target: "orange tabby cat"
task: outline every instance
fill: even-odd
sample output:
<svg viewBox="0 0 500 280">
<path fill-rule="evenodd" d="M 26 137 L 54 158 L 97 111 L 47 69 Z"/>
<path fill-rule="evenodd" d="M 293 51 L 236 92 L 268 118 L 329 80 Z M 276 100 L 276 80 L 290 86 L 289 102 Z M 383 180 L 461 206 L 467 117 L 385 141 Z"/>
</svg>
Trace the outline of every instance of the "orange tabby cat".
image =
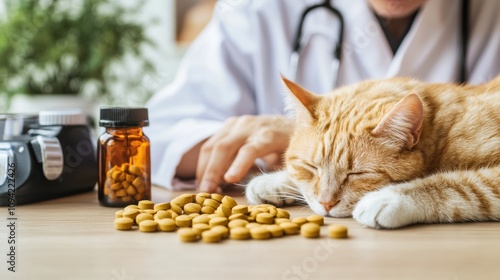
<svg viewBox="0 0 500 280">
<path fill-rule="evenodd" d="M 250 202 L 256 204 L 265 201 L 280 205 L 303 200 L 317 213 L 334 217 L 353 217 L 362 224 L 377 228 L 395 228 L 416 223 L 428 223 L 500 220 L 500 76 L 489 83 L 476 86 L 462 86 L 447 84 L 427 84 L 411 79 L 399 78 L 377 81 L 368 81 L 338 89 L 326 95 L 320 96 L 311 93 L 290 81 L 282 79 L 293 96 L 297 126 L 285 156 L 286 170 L 262 175 L 255 178 L 249 183 L 246 193 Z"/>
</svg>

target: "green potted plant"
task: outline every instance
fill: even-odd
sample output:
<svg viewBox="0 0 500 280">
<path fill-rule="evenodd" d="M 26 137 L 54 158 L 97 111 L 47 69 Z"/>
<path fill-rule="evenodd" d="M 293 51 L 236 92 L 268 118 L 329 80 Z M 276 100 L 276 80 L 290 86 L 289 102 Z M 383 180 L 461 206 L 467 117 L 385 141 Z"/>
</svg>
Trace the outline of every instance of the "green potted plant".
<svg viewBox="0 0 500 280">
<path fill-rule="evenodd" d="M 128 8 L 113 0 L 84 0 L 80 1 L 38 0 L 6 0 L 7 19 L 0 22 L 0 93 L 10 99 L 18 96 L 21 100 L 16 106 L 25 106 L 26 99 L 35 98 L 36 107 L 43 107 L 42 102 L 48 102 L 46 97 L 56 95 L 57 102 L 72 97 L 84 94 L 92 99 L 109 97 L 113 87 L 113 83 L 120 82 L 115 71 L 126 57 L 133 57 L 137 61 L 142 73 L 147 73 L 153 71 L 152 63 L 139 57 L 142 45 L 152 45 L 151 41 L 145 36 L 144 26 L 131 21 L 140 9 L 140 5 Z M 140 83 L 142 78 L 136 75 L 135 79 L 125 79 L 127 84 Z"/>
</svg>

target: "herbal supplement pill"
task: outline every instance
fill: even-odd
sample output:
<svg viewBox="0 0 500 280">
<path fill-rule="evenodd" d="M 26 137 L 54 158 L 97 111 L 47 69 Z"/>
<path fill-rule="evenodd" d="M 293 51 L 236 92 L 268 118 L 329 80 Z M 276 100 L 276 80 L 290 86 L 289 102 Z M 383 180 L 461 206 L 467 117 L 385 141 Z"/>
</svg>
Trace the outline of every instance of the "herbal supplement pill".
<svg viewBox="0 0 500 280">
<path fill-rule="evenodd" d="M 201 233 L 202 239 L 203 242 L 212 243 L 220 242 L 222 238 L 222 234 L 221 233 L 217 231 L 207 230 L 208 231 L 204 231 Z"/>
<path fill-rule="evenodd" d="M 138 205 L 139 209 L 143 210 L 150 209 L 154 209 L 154 203 L 152 201 L 146 200 L 142 200 L 138 202 Z"/>
<path fill-rule="evenodd" d="M 249 239 L 250 237 L 250 232 L 247 228 L 239 227 L 238 227 L 231 230 L 230 231 L 230 239 L 243 240 Z"/>
<path fill-rule="evenodd" d="M 193 242 L 198 241 L 198 240 L 200 236 L 198 232 L 198 231 L 195 230 L 191 228 L 182 228 L 177 231 L 179 239 L 184 242 Z"/>
<path fill-rule="evenodd" d="M 273 225 L 269 225 L 265 226 L 266 228 L 270 233 L 272 237 L 279 237 L 283 236 L 284 232 L 282 228 L 279 225 L 275 224 Z"/>
<path fill-rule="evenodd" d="M 129 218 L 135 221 L 135 219 L 140 213 L 141 212 L 137 209 L 126 209 L 122 214 L 123 217 L 125 218 Z"/>
<path fill-rule="evenodd" d="M 271 235 L 269 231 L 264 227 L 260 226 L 262 227 L 255 227 L 250 229 L 250 232 L 252 239 L 260 240 L 269 239 Z"/>
<path fill-rule="evenodd" d="M 211 198 L 211 194 L 209 193 L 203 192 L 199 192 L 201 193 L 196 194 L 196 196 L 199 196 L 207 198 Z"/>
<path fill-rule="evenodd" d="M 290 222 L 297 224 L 299 227 L 308 222 L 308 220 L 304 217 L 297 217 L 291 220 L 293 221 Z"/>
<path fill-rule="evenodd" d="M 243 214 L 239 213 L 237 214 L 233 214 L 228 218 L 229 220 L 230 221 L 238 219 L 247 220 L 247 216 Z"/>
<path fill-rule="evenodd" d="M 273 224 L 274 222 L 274 216 L 269 213 L 259 213 L 256 217 L 256 222 L 263 224 Z"/>
<path fill-rule="evenodd" d="M 221 203 L 231 209 L 237 205 L 237 202 L 231 197 L 226 195 L 226 196 L 223 197 L 221 202 L 223 202 Z"/>
<path fill-rule="evenodd" d="M 237 219 L 232 221 L 231 220 L 228 224 L 228 226 L 231 230 L 232 229 L 236 227 L 245 227 L 248 223 L 249 222 L 241 219 Z"/>
<path fill-rule="evenodd" d="M 152 215 L 148 213 L 142 213 L 138 215 L 137 215 L 135 220 L 136 222 L 136 224 L 140 224 L 142 221 L 149 220 L 154 220 L 154 219 L 153 215 Z"/>
<path fill-rule="evenodd" d="M 258 214 L 263 213 L 265 212 L 263 210 L 258 208 L 259 207 L 255 207 L 250 211 L 249 212 L 249 216 L 252 217 L 256 217 Z"/>
<path fill-rule="evenodd" d="M 310 215 L 312 216 L 308 216 L 307 219 L 308 222 L 315 223 L 321 226 L 322 225 L 324 224 L 324 217 L 320 215 Z"/>
<path fill-rule="evenodd" d="M 223 196 L 221 194 L 213 193 L 211 195 L 211 199 L 212 199 L 220 203 L 222 202 Z"/>
<path fill-rule="evenodd" d="M 228 219 L 223 217 L 218 217 L 211 219 L 209 222 L 210 227 L 213 227 L 218 225 L 227 226 L 228 224 Z"/>
<path fill-rule="evenodd" d="M 215 209 L 217 209 L 219 207 L 220 203 L 213 199 L 206 199 L 203 204 L 205 206 L 209 206 Z"/>
<path fill-rule="evenodd" d="M 115 212 L 115 218 L 122 218 L 123 216 L 123 214 L 124 210 L 119 210 Z"/>
<path fill-rule="evenodd" d="M 296 223 L 290 222 L 284 222 L 286 223 L 282 223 L 278 226 L 282 227 L 285 233 L 285 234 L 289 235 L 293 235 L 298 233 L 299 231 L 299 227 Z"/>
<path fill-rule="evenodd" d="M 157 221 L 159 230 L 162 231 L 166 232 L 170 232 L 175 231 L 176 227 L 176 224 L 174 220 L 167 218 L 165 218 Z"/>
<path fill-rule="evenodd" d="M 274 217 L 276 217 L 277 213 L 277 209 L 274 207 L 267 207 L 269 211 L 269 215 L 270 214 Z"/>
<path fill-rule="evenodd" d="M 246 205 L 238 205 L 232 208 L 232 214 L 237 214 L 239 213 L 244 214 L 248 214 L 248 206 Z"/>
<path fill-rule="evenodd" d="M 208 224 L 210 220 L 210 219 L 207 214 L 203 214 L 199 216 L 193 218 L 192 223 L 193 225 L 202 223 L 204 224 Z"/>
<path fill-rule="evenodd" d="M 131 218 L 118 218 L 114 220 L 115 229 L 120 230 L 128 230 L 132 229 L 133 221 Z"/>
<path fill-rule="evenodd" d="M 277 218 L 273 221 L 276 222 L 274 223 L 278 225 L 284 222 L 291 222 L 289 219 L 285 218 Z"/>
<path fill-rule="evenodd" d="M 230 208 L 223 204 L 221 204 L 217 209 L 217 211 L 225 217 L 230 217 L 232 213 L 231 208 Z"/>
<path fill-rule="evenodd" d="M 214 213 L 216 209 L 210 206 L 203 206 L 201 209 L 201 213 L 206 214 L 212 214 Z"/>
<path fill-rule="evenodd" d="M 221 234 L 222 238 L 228 238 L 229 236 L 229 229 L 227 227 L 223 226 L 214 226 L 214 227 L 210 229 L 213 231 L 219 232 Z"/>
<path fill-rule="evenodd" d="M 209 214 L 208 217 L 210 219 L 222 217 L 221 215 L 215 213 L 213 214 Z"/>
<path fill-rule="evenodd" d="M 140 210 L 141 213 L 148 213 L 152 215 L 154 215 L 156 212 L 152 209 L 148 209 L 144 210 Z"/>
<path fill-rule="evenodd" d="M 200 216 L 200 214 L 198 213 L 192 213 L 188 215 L 193 218 L 194 218 L 198 216 Z"/>
<path fill-rule="evenodd" d="M 178 215 L 181 215 L 183 211 L 181 207 L 176 204 L 172 203 L 171 202 L 171 206 L 170 210 L 174 212 Z"/>
<path fill-rule="evenodd" d="M 154 204 L 154 209 L 155 211 L 164 210 L 169 210 L 170 208 L 171 207 L 169 202 L 165 202 L 167 203 L 159 203 L 155 205 Z"/>
<path fill-rule="evenodd" d="M 290 214 L 286 210 L 279 208 L 277 210 L 276 218 L 284 218 L 288 219 L 290 218 Z"/>
<path fill-rule="evenodd" d="M 348 228 L 342 225 L 330 225 L 328 228 L 328 233 L 329 237 L 334 238 L 347 238 L 348 232 Z"/>
<path fill-rule="evenodd" d="M 192 220 L 193 218 L 189 216 L 184 214 L 179 216 L 175 219 L 176 225 L 179 227 L 191 227 L 192 225 Z"/>
<path fill-rule="evenodd" d="M 200 205 L 203 205 L 204 201 L 208 198 L 198 195 L 196 195 L 195 200 L 196 203 Z"/>
<path fill-rule="evenodd" d="M 154 215 L 154 219 L 156 220 L 160 220 L 168 218 L 171 218 L 171 214 L 168 214 L 170 213 L 164 210 L 160 210 Z"/>
<path fill-rule="evenodd" d="M 300 231 L 301 235 L 307 238 L 315 238 L 319 237 L 320 233 L 320 226 L 316 223 L 309 222 L 304 224 L 300 227 Z"/>
<path fill-rule="evenodd" d="M 150 220 L 143 220 L 139 225 L 139 230 L 142 232 L 156 232 L 158 229 L 158 224 L 156 221 Z"/>
<path fill-rule="evenodd" d="M 210 229 L 210 226 L 208 224 L 200 223 L 199 224 L 195 224 L 191 227 L 196 230 L 200 233 L 202 233 L 202 232 Z"/>
<path fill-rule="evenodd" d="M 134 174 L 132 175 L 140 176 L 142 172 L 140 168 L 141 167 L 139 167 L 135 165 L 131 165 L 130 167 L 129 165 L 128 171 L 129 169 L 129 173 Z"/>
<path fill-rule="evenodd" d="M 199 204 L 195 203 L 189 203 L 184 206 L 184 211 L 186 214 L 199 213 L 201 212 L 201 208 L 202 208 Z"/>
<path fill-rule="evenodd" d="M 249 223 L 245 226 L 248 230 L 249 229 L 256 227 L 259 227 L 263 225 L 260 224 L 255 222 L 251 222 Z"/>
</svg>

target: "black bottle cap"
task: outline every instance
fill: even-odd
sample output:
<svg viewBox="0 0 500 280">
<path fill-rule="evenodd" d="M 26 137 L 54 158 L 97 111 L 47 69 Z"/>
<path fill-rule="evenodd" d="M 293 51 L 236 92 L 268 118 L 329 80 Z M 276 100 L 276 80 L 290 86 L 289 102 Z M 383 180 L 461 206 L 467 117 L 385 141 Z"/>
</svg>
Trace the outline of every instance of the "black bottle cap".
<svg viewBox="0 0 500 280">
<path fill-rule="evenodd" d="M 100 118 L 99 125 L 103 127 L 140 127 L 149 126 L 148 112 L 148 108 L 136 108 L 114 107 L 108 108 L 100 108 Z"/>
</svg>

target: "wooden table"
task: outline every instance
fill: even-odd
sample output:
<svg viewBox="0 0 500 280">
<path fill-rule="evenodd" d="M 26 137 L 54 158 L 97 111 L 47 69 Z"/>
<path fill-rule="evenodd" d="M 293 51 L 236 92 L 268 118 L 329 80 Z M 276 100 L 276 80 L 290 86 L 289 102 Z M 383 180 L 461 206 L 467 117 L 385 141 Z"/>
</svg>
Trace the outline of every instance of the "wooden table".
<svg viewBox="0 0 500 280">
<path fill-rule="evenodd" d="M 17 241 L 16 273 L 7 272 L 6 260 L 8 251 L 6 226 L 7 208 L 0 208 L 1 228 L 0 237 L 0 279 L 112 279 L 117 280 L 150 279 L 357 279 L 500 279 L 500 223 L 481 223 L 413 226 L 399 230 L 375 230 L 362 227 L 351 219 L 326 219 L 327 224 L 340 223 L 349 227 L 350 238 L 343 240 L 334 240 L 326 237 L 326 227 L 322 227 L 322 237 L 318 239 L 306 239 L 298 235 L 264 241 L 241 241 L 227 240 L 219 244 L 196 243 L 192 244 L 181 243 L 175 233 L 142 233 L 138 231 L 116 231 L 113 226 L 114 213 L 117 209 L 98 206 L 96 193 L 92 192 L 65 198 L 17 207 L 16 214 L 18 221 L 16 237 Z M 154 187 L 153 200 L 157 203 L 167 201 L 180 194 Z M 311 211 L 304 207 L 288 207 L 293 217 L 310 215 Z M 245 204 L 245 198 L 239 194 L 238 201 Z M 231 195 L 238 196 L 238 188 Z"/>
</svg>

